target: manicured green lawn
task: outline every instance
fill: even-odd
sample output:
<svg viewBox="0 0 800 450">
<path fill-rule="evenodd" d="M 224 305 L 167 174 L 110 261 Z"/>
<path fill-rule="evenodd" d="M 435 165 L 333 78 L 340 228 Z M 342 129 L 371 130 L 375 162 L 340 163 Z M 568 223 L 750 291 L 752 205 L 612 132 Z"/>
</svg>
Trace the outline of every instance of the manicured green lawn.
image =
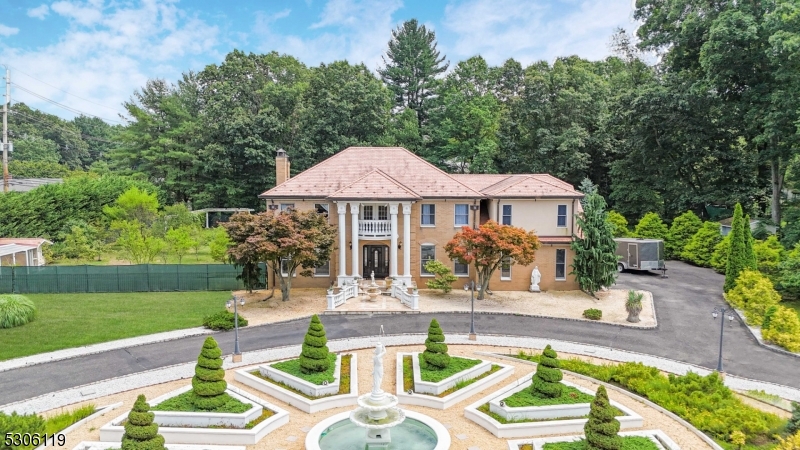
<svg viewBox="0 0 800 450">
<path fill-rule="evenodd" d="M 230 298 L 230 292 L 221 291 L 217 292 L 176 292 L 120 293 L 40 294 L 26 295 L 36 304 L 37 312 L 35 320 L 21 327 L 0 330 L 0 360 L 4 360 L 46 352 L 167 331 L 201 326 L 203 317 L 224 309 L 225 301 Z"/>
<path fill-rule="evenodd" d="M 594 398 L 593 396 L 582 392 L 575 388 L 567 386 L 564 386 L 562 390 L 562 396 L 554 398 L 542 397 L 533 394 L 531 389 L 527 388 L 512 395 L 504 399 L 506 405 L 510 407 L 543 406 L 566 404 L 591 403 Z"/>
<path fill-rule="evenodd" d="M 421 363 L 420 365 L 420 373 L 422 381 L 431 382 L 438 382 L 458 373 L 473 367 L 480 363 L 480 360 L 476 360 L 457 357 L 451 357 L 450 362 L 447 368 L 440 370 L 434 370 L 426 369 Z M 419 357 L 423 357 L 421 353 Z"/>
<path fill-rule="evenodd" d="M 646 437 L 636 436 L 625 436 L 622 441 L 622 450 L 658 450 L 659 448 L 652 440 Z M 543 446 L 543 450 L 588 450 L 589 446 L 585 440 L 574 442 L 548 443 Z"/>
<path fill-rule="evenodd" d="M 192 391 L 188 391 L 177 396 L 168 399 L 150 408 L 155 411 L 190 412 L 204 412 L 206 411 L 198 409 L 194 406 L 193 399 L 195 395 Z M 221 394 L 226 398 L 226 402 L 219 407 L 209 412 L 226 413 L 242 413 L 252 408 L 252 405 L 244 403 L 232 397 L 226 393 Z"/>
<path fill-rule="evenodd" d="M 318 385 L 322 385 L 324 380 L 331 384 L 335 380 L 334 375 L 335 368 L 336 354 L 331 353 L 329 355 L 330 364 L 328 370 L 324 372 L 308 374 L 303 373 L 300 368 L 300 362 L 299 358 L 294 359 L 272 364 L 271 366 L 281 371 L 302 379 L 311 383 Z"/>
</svg>

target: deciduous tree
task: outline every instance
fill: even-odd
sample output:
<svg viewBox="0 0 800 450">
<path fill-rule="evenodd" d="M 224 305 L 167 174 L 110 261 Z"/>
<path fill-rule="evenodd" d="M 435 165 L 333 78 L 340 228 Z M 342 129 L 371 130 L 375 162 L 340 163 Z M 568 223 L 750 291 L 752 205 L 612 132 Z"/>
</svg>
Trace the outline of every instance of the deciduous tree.
<svg viewBox="0 0 800 450">
<path fill-rule="evenodd" d="M 478 299 L 482 300 L 492 275 L 503 262 L 504 258 L 510 258 L 510 265 L 519 264 L 526 267 L 535 260 L 535 251 L 539 248 L 540 243 L 535 233 L 521 228 L 508 225 L 501 225 L 494 221 L 490 220 L 475 229 L 465 226 L 444 246 L 449 258 L 475 266 L 480 288 Z"/>
</svg>

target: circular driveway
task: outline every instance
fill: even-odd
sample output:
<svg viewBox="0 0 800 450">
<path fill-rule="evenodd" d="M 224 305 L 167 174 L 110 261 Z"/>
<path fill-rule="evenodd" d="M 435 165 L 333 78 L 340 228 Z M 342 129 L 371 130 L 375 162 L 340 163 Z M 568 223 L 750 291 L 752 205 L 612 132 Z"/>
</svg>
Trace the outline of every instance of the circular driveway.
<svg viewBox="0 0 800 450">
<path fill-rule="evenodd" d="M 721 294 L 724 277 L 708 269 L 698 268 L 679 262 L 669 262 L 668 279 L 662 279 L 659 274 L 643 273 L 621 273 L 616 288 L 649 290 L 653 292 L 659 326 L 655 329 L 645 330 L 591 322 L 504 315 L 476 314 L 475 322 L 477 334 L 515 335 L 557 339 L 649 354 L 716 369 L 719 343 L 720 319 L 714 320 L 711 315 L 712 308 L 725 304 Z M 85 384 L 195 360 L 206 335 L 133 347 L 0 372 L 0 404 L 6 404 Z M 724 370 L 733 375 L 800 388 L 800 358 L 780 354 L 759 346 L 741 323 L 725 324 L 724 351 Z M 386 334 L 426 333 L 431 318 L 436 317 L 446 333 L 468 333 L 470 316 L 463 313 L 437 313 L 433 314 L 354 315 L 330 315 L 322 317 L 329 339 L 335 339 L 375 335 L 383 324 Z M 307 329 L 307 318 L 288 322 L 240 329 L 240 343 L 243 351 L 255 350 L 300 344 Z M 213 334 L 226 354 L 233 351 L 233 332 Z"/>
</svg>

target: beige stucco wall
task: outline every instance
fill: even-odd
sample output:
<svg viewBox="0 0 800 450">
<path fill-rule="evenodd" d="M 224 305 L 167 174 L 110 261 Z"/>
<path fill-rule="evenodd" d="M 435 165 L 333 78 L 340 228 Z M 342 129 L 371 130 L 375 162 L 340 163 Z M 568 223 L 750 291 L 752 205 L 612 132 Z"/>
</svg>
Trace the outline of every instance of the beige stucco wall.
<svg viewBox="0 0 800 450">
<path fill-rule="evenodd" d="M 574 204 L 572 199 L 516 199 L 512 200 L 504 199 L 491 199 L 489 207 L 491 219 L 499 222 L 502 215 L 502 205 L 512 205 L 512 216 L 511 225 L 534 231 L 540 236 L 571 236 L 574 223 L 572 218 L 573 214 Z M 566 227 L 557 227 L 557 211 L 558 205 L 567 205 L 567 216 Z M 498 216 L 498 203 L 500 207 Z M 575 200 L 575 205 L 580 200 Z"/>
<path fill-rule="evenodd" d="M 412 204 L 410 219 L 411 229 L 411 243 L 410 254 L 412 279 L 422 288 L 432 277 L 420 275 L 421 269 L 420 257 L 422 244 L 433 244 L 436 248 L 436 259 L 453 268 L 453 262 L 447 258 L 444 246 L 462 228 L 454 225 L 456 204 L 470 204 L 470 201 L 438 199 L 421 201 Z M 559 236 L 570 236 L 572 201 L 514 200 L 512 225 L 536 230 L 538 235 Z M 494 275 L 490 283 L 491 290 L 527 290 L 530 283 L 530 273 L 537 264 L 542 275 L 540 286 L 543 290 L 565 290 L 577 288 L 574 277 L 567 275 L 567 281 L 555 281 L 555 248 L 567 248 L 567 274 L 572 260 L 572 254 L 567 245 L 556 246 L 542 245 L 536 255 L 536 262 L 528 267 L 513 265 L 511 281 L 500 280 L 499 269 Z M 336 280 L 339 270 L 338 247 L 331 256 L 330 275 L 309 277 L 296 276 L 293 281 L 293 287 L 326 287 Z M 316 203 L 329 203 L 329 224 L 339 227 L 337 204 L 329 201 L 296 199 L 276 201 L 275 203 L 294 203 L 296 209 L 302 211 L 313 210 Z M 345 218 L 345 274 L 351 275 L 351 220 L 349 204 Z M 568 218 L 566 231 L 559 234 L 556 225 L 556 204 L 568 204 Z M 435 227 L 421 226 L 421 204 L 435 204 Z M 363 266 L 362 251 L 364 245 L 390 245 L 389 240 L 371 240 L 359 239 L 357 251 L 359 252 L 359 272 Z M 398 243 L 404 247 L 403 236 L 404 223 L 401 205 L 398 212 Z M 403 276 L 403 257 L 404 249 L 400 247 L 397 251 L 397 273 Z M 452 285 L 456 288 L 462 288 L 469 278 L 461 277 Z M 534 227 L 538 225 L 542 230 L 550 230 L 550 234 L 541 233 Z M 470 277 L 474 277 L 474 268 L 470 267 Z M 469 220 L 471 225 L 473 217 L 470 210 Z M 370 276 L 362 273 L 362 277 Z"/>
</svg>

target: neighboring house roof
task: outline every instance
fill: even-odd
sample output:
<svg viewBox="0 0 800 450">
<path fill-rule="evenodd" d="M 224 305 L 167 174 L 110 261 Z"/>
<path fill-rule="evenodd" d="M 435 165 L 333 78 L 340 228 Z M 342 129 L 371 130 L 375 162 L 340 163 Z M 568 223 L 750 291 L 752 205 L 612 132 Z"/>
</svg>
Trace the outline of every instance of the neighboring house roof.
<svg viewBox="0 0 800 450">
<path fill-rule="evenodd" d="M 719 221 L 720 225 L 723 226 L 731 227 L 733 219 L 732 216 L 731 218 L 727 218 Z M 751 226 L 760 222 L 758 219 L 751 219 L 750 222 Z"/>
<path fill-rule="evenodd" d="M 0 245 L 6 245 L 13 244 L 33 246 L 35 248 L 40 246 L 44 243 L 52 244 L 52 242 L 48 240 L 39 238 L 0 238 Z"/>
<path fill-rule="evenodd" d="M 33 250 L 37 249 L 37 246 L 26 245 L 12 244 L 0 244 L 0 256 L 10 255 L 16 253 L 25 252 L 29 250 Z"/>
<path fill-rule="evenodd" d="M 347 186 L 328 196 L 331 199 L 361 199 L 365 198 L 378 199 L 413 200 L 421 199 L 421 197 L 411 190 L 379 169 L 374 170 Z"/>
<path fill-rule="evenodd" d="M 260 195 L 261 198 L 395 199 L 399 200 L 429 198 L 483 198 L 488 197 L 511 198 L 580 198 L 584 195 L 577 191 L 569 184 L 547 174 L 506 175 L 486 174 L 449 174 L 402 147 L 349 147 Z"/>
<path fill-rule="evenodd" d="M 11 178 L 9 181 L 9 192 L 28 192 L 42 185 L 63 183 L 63 179 L 59 178 Z"/>
</svg>

